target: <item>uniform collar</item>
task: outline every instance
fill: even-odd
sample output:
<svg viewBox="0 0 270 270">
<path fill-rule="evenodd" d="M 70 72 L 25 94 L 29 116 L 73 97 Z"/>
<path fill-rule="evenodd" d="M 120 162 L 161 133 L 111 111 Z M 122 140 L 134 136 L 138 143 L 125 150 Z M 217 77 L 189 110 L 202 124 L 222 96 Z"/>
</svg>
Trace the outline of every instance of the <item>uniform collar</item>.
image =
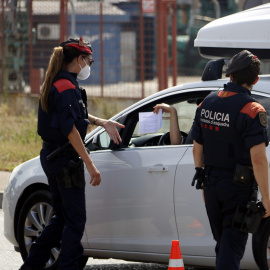
<svg viewBox="0 0 270 270">
<path fill-rule="evenodd" d="M 224 91 L 228 91 L 240 93 L 251 95 L 251 91 L 244 87 L 230 82 L 224 85 Z"/>
<path fill-rule="evenodd" d="M 65 70 L 60 70 L 60 71 L 57 75 L 54 81 L 56 81 L 60 79 L 67 79 L 73 83 L 71 84 L 74 84 L 78 89 L 79 85 L 78 87 L 77 75 L 76 73 L 72 73 Z"/>
</svg>

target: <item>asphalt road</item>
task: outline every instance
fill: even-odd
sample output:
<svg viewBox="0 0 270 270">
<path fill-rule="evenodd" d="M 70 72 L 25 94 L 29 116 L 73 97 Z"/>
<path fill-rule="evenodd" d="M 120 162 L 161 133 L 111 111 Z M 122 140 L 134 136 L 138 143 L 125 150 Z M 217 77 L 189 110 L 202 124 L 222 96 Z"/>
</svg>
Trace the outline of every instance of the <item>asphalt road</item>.
<svg viewBox="0 0 270 270">
<path fill-rule="evenodd" d="M 144 263 L 130 262 L 119 260 L 110 259 L 104 260 L 89 258 L 86 266 L 83 270 L 167 270 L 169 265 L 164 265 L 149 263 Z M 18 270 L 23 262 L 19 253 L 15 251 L 11 243 L 4 237 L 3 232 L 3 211 L 4 210 L 0 209 L 0 265 L 0 269 L 7 270 Z M 196 269 L 191 267 L 185 266 L 185 270 L 201 270 L 197 268 Z M 203 269 L 206 270 L 208 269 Z"/>
</svg>

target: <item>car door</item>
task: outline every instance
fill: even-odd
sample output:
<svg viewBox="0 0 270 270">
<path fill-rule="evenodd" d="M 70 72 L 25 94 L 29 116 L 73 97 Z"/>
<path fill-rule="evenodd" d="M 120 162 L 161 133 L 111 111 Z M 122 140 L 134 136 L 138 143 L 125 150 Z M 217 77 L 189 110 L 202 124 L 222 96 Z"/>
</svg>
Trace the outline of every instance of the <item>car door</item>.
<svg viewBox="0 0 270 270">
<path fill-rule="evenodd" d="M 185 93 L 158 100 L 138 109 L 128 115 L 125 130 L 127 136 L 131 132 L 128 146 L 115 150 L 106 149 L 106 144 L 110 143 L 107 133 L 103 132 L 99 137 L 105 149 L 91 152 L 91 157 L 94 163 L 101 173 L 102 181 L 100 186 L 94 188 L 87 184 L 86 190 L 87 218 L 86 231 L 90 249 L 137 252 L 144 252 L 170 254 L 171 241 L 179 238 L 175 216 L 175 180 L 176 170 L 180 160 L 184 157 L 189 145 L 158 145 L 158 141 L 163 133 L 169 130 L 169 115 L 164 113 L 162 129 L 155 133 L 149 134 L 138 134 L 138 113 L 142 111 L 153 111 L 153 107 L 156 103 L 167 102 L 183 109 L 178 112 L 189 112 L 188 119 L 185 115 L 179 116 L 181 131 L 187 132 L 191 127 L 197 105 L 192 92 L 192 99 Z M 189 111 L 188 104 L 192 104 L 193 111 Z M 88 173 L 85 181 L 90 182 Z M 126 141 L 125 135 L 121 138 Z"/>
<path fill-rule="evenodd" d="M 91 158 L 101 174 L 102 181 L 99 187 L 93 187 L 87 184 L 86 189 L 87 220 L 86 229 L 90 249 L 102 249 L 118 251 L 122 251 L 164 253 L 169 253 L 172 239 L 178 238 L 175 220 L 173 195 L 174 179 L 177 164 L 185 152 L 185 148 L 178 146 L 159 147 L 150 146 L 148 147 L 137 147 L 120 150 L 114 150 L 97 151 L 91 154 Z M 90 182 L 89 175 L 87 174 L 86 181 Z"/>
<path fill-rule="evenodd" d="M 150 134 L 139 134 L 138 113 L 142 111 L 153 111 L 153 105 L 149 103 L 146 107 L 140 108 L 126 116 L 125 131 L 122 139 L 127 142 L 127 146 L 116 150 L 107 149 L 110 142 L 107 134 L 104 130 L 99 136 L 102 146 L 106 149 L 91 152 L 91 157 L 94 163 L 101 173 L 102 182 L 100 186 L 94 188 L 87 184 L 86 189 L 87 219 L 86 230 L 90 249 L 121 251 L 169 254 L 170 250 L 171 240 L 178 239 L 174 211 L 173 189 L 176 166 L 186 150 L 184 146 L 157 145 L 162 132 L 158 132 Z M 89 175 L 86 173 L 86 181 L 89 182 Z"/>
</svg>

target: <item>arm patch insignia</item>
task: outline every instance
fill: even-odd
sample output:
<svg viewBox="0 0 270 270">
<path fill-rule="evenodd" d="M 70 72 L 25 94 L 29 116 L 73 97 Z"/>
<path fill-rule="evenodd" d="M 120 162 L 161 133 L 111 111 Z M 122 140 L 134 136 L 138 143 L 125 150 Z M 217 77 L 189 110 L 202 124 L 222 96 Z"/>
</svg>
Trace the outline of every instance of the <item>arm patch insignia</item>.
<svg viewBox="0 0 270 270">
<path fill-rule="evenodd" d="M 268 123 L 267 117 L 266 113 L 261 111 L 260 113 L 259 111 L 259 120 L 261 125 L 265 127 L 267 127 Z"/>
</svg>

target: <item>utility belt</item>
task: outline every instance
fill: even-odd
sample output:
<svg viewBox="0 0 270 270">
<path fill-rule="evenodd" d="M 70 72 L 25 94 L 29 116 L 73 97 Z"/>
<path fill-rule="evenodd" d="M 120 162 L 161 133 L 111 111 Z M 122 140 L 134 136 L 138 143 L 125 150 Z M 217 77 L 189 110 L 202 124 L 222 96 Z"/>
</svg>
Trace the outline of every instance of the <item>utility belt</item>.
<svg viewBox="0 0 270 270">
<path fill-rule="evenodd" d="M 67 155 L 69 156 L 73 159 L 77 159 L 79 156 L 75 149 L 72 147 L 69 141 L 64 144 L 60 145 L 57 145 L 53 144 L 43 141 L 42 148 L 47 150 L 51 152 L 46 158 L 49 162 L 50 161 L 54 158 L 63 155 Z"/>
<path fill-rule="evenodd" d="M 47 141 L 43 141 L 42 146 L 42 148 L 50 151 L 54 151 L 59 147 L 61 146 L 59 145 L 58 145 L 46 142 Z"/>
<path fill-rule="evenodd" d="M 207 165 L 203 168 L 201 167 L 197 167 L 195 168 L 196 172 L 193 178 L 192 183 L 191 185 L 194 186 L 197 180 L 196 189 L 203 189 L 207 188 L 208 184 L 208 179 L 209 175 L 212 170 L 217 170 L 221 172 L 224 171 L 224 172 L 228 172 L 233 174 L 233 183 L 240 186 L 252 186 L 254 181 L 256 182 L 255 178 L 254 177 L 253 168 L 250 166 L 243 165 L 239 164 L 236 164 L 235 168 L 227 168 L 215 167 Z"/>
<path fill-rule="evenodd" d="M 249 200 L 246 205 L 238 205 L 236 208 L 233 219 L 229 224 L 225 224 L 226 227 L 231 227 L 242 232 L 249 233 L 255 233 L 265 213 L 265 210 L 261 202 L 258 202 L 258 186 L 254 174 L 252 167 L 239 164 L 236 164 L 235 168 L 231 170 L 233 173 L 233 183 L 240 186 L 244 187 L 248 186 L 252 187 L 252 191 L 251 196 Z M 196 172 L 192 181 L 192 186 L 194 186 L 197 180 L 196 189 L 207 189 L 208 185 L 208 177 L 209 173 L 213 167 L 206 166 L 206 168 L 195 168 Z M 227 171 L 227 169 L 223 169 Z"/>
<path fill-rule="evenodd" d="M 84 188 L 85 186 L 84 166 L 83 162 L 75 150 L 69 142 L 65 144 L 61 145 L 56 145 L 43 141 L 42 147 L 47 150 L 52 151 L 52 153 L 45 158 L 49 161 L 58 156 L 69 155 L 71 158 L 66 166 L 62 168 L 60 172 L 56 175 L 56 179 L 58 186 L 60 190 L 65 189 L 74 188 Z"/>
<path fill-rule="evenodd" d="M 240 186 L 251 186 L 255 184 L 257 187 L 257 184 L 254 175 L 253 168 L 250 166 L 242 165 L 238 163 L 237 163 L 234 169 L 233 176 L 233 183 Z"/>
</svg>

